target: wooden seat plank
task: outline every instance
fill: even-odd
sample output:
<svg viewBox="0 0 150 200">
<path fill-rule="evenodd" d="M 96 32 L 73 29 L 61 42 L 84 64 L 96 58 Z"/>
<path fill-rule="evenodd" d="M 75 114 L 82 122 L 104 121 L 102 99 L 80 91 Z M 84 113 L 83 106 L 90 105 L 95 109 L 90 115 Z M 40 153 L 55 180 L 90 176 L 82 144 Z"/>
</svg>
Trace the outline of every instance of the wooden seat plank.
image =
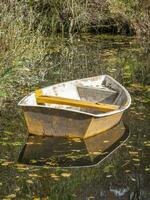
<svg viewBox="0 0 150 200">
<path fill-rule="evenodd" d="M 97 109 L 103 112 L 108 112 L 116 110 L 120 107 L 119 106 L 110 104 L 98 103 L 94 103 L 89 101 L 85 101 L 73 99 L 66 98 L 62 97 L 54 96 L 50 96 L 42 95 L 41 89 L 39 92 L 39 90 L 35 92 L 36 100 L 38 104 L 46 103 L 51 104 L 67 105 L 71 106 L 80 107 L 84 107 L 93 109 Z"/>
</svg>

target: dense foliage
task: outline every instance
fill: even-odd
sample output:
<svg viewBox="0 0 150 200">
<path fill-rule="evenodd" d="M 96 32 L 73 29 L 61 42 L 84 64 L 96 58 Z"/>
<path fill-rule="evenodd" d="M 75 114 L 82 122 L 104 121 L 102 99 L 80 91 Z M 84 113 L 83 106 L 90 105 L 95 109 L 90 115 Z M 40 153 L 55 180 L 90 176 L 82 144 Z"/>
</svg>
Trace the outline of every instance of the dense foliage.
<svg viewBox="0 0 150 200">
<path fill-rule="evenodd" d="M 129 1 L 125 0 L 109 0 L 105 1 L 97 0 L 45 0 L 25 0 L 2 0 L 0 3 L 0 96 L 5 96 L 6 93 L 9 94 L 9 89 L 13 86 L 12 82 L 17 85 L 21 85 L 21 89 L 32 82 L 32 85 L 37 85 L 37 83 L 45 78 L 45 74 L 49 73 L 47 70 L 51 71 L 51 78 L 60 73 L 65 74 L 63 67 L 54 67 L 59 65 L 58 64 L 54 65 L 53 60 L 54 55 L 59 58 L 58 63 L 62 63 L 65 59 L 68 66 L 72 65 L 72 56 L 76 50 L 73 44 L 73 38 L 76 38 L 74 42 L 76 43 L 80 34 L 84 32 L 84 34 L 88 32 L 97 33 L 117 34 L 130 35 L 135 35 L 148 38 L 150 28 L 149 13 L 149 5 L 148 1 L 133 0 Z M 148 60 L 146 60 L 143 66 L 143 57 L 149 55 L 149 48 L 147 44 L 143 50 L 143 44 L 140 43 L 141 47 L 137 53 L 136 60 L 132 58 L 131 52 L 120 59 L 119 67 L 125 70 L 127 79 L 132 77 L 133 81 L 139 81 L 144 84 L 149 84 L 149 72 Z M 70 73 L 68 79 L 75 78 Z M 110 39 L 108 42 L 113 40 L 114 35 Z M 127 63 L 129 59 L 126 56 L 130 57 L 130 63 Z M 142 65 L 140 62 L 140 57 L 142 57 Z M 59 33 L 59 37 L 56 37 L 56 33 Z M 76 69 L 72 68 L 72 74 Z M 89 53 L 88 54 L 92 55 L 92 49 Z M 108 64 L 112 67 L 112 62 Z M 65 40 L 66 36 L 69 40 Z"/>
<path fill-rule="evenodd" d="M 1 23 L 1 30 L 4 31 L 8 30 L 9 31 L 13 29 L 17 31 L 18 29 L 23 30 L 27 29 L 30 31 L 39 31 L 46 34 L 51 34 L 57 32 L 61 32 L 63 35 L 65 31 L 66 33 L 76 32 L 82 32 L 93 31 L 103 33 L 128 34 L 149 35 L 150 24 L 149 19 L 150 15 L 149 11 L 150 5 L 148 0 L 140 1 L 142 0 L 134 0 L 129 1 L 125 0 L 104 0 L 106 1 L 98 0 L 42 0 L 44 1 L 36 0 L 25 0 L 27 1 L 19 0 L 2 0 L 0 4 L 1 16 L 0 15 Z"/>
</svg>

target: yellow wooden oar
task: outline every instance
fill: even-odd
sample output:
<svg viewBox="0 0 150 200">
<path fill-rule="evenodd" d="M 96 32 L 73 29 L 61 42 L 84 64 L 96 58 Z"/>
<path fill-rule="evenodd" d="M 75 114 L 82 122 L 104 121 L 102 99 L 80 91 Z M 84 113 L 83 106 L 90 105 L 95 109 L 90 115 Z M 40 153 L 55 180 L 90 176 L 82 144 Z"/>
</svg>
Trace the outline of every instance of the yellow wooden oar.
<svg viewBox="0 0 150 200">
<path fill-rule="evenodd" d="M 95 103 L 87 101 L 78 100 L 66 98 L 63 97 L 51 96 L 42 95 L 42 91 L 40 90 L 36 90 L 38 91 L 35 91 L 36 100 L 38 104 L 48 103 L 49 104 L 57 104 L 73 106 L 78 107 L 84 107 L 88 108 L 97 109 L 103 112 L 107 112 L 116 110 L 120 107 L 119 106 L 110 104 L 99 103 Z"/>
</svg>

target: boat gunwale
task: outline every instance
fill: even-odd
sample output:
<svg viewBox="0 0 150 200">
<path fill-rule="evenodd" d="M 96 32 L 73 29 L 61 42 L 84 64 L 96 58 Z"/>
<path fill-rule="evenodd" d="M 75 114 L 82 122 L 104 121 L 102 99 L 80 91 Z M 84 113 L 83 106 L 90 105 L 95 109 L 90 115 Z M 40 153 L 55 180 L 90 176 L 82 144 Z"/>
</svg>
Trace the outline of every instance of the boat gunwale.
<svg viewBox="0 0 150 200">
<path fill-rule="evenodd" d="M 111 76 L 107 75 L 100 75 L 98 76 L 90 77 L 81 79 L 73 80 L 69 81 L 56 84 L 42 88 L 43 89 L 44 89 L 54 86 L 65 83 L 74 82 L 78 80 L 78 81 L 82 80 L 91 79 L 89 78 L 94 78 L 102 76 L 105 77 L 103 78 L 107 77 L 117 84 L 125 93 L 127 97 L 127 105 L 125 104 L 126 105 L 122 108 L 120 108 L 117 110 L 112 111 L 104 113 L 96 114 L 95 114 L 88 112 L 77 110 L 76 110 L 69 108 L 70 109 L 62 108 L 56 108 L 43 105 L 31 105 L 23 104 L 22 102 L 27 98 L 36 92 L 32 92 L 28 95 L 23 98 L 19 101 L 18 106 L 25 107 L 38 107 L 50 109 L 63 110 L 70 112 L 74 112 L 86 115 L 93 117 L 99 118 L 102 117 L 110 116 L 118 113 L 123 112 L 130 107 L 131 103 L 131 97 L 129 93 L 126 89 L 126 88 L 113 78 Z"/>
</svg>

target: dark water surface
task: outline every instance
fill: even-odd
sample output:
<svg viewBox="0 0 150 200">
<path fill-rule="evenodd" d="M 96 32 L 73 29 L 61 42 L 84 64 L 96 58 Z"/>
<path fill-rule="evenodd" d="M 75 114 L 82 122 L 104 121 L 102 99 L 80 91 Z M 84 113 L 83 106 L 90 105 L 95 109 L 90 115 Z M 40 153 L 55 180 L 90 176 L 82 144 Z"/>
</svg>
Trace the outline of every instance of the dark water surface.
<svg viewBox="0 0 150 200">
<path fill-rule="evenodd" d="M 126 141 L 129 136 L 129 128 L 125 127 L 122 121 L 113 128 L 89 138 L 85 139 L 73 138 L 53 137 L 34 136 L 32 135 L 29 136 L 27 142 L 24 147 L 20 154 L 18 161 L 21 163 L 33 165 L 40 166 L 46 165 L 50 167 L 66 167 L 66 168 L 70 167 L 74 168 L 75 167 L 88 167 L 96 165 L 102 161 L 106 158 L 118 148 Z"/>
<path fill-rule="evenodd" d="M 0 194 L 0 199 L 53 199 L 68 200 L 72 199 L 89 200 L 93 199 L 100 200 L 115 200 L 119 199 L 124 200 L 150 200 L 150 85 L 150 58 L 149 53 L 150 51 L 148 42 L 140 42 L 136 39 L 123 37 L 113 37 L 84 35 L 79 38 L 74 39 L 73 41 L 66 39 L 58 39 L 53 42 L 53 47 L 48 46 L 47 55 L 35 66 L 28 62 L 24 61 L 25 68 L 15 70 L 10 74 L 3 78 L 1 82 L 1 87 L 8 96 L 0 98 Z M 124 121 L 130 129 L 130 139 L 100 164 L 96 166 L 87 168 L 63 169 L 59 166 L 54 169 L 49 165 L 45 164 L 40 167 L 34 165 L 35 155 L 33 152 L 32 165 L 18 163 L 19 154 L 27 141 L 27 132 L 22 112 L 18 107 L 17 103 L 23 96 L 36 89 L 42 87 L 55 83 L 84 77 L 92 76 L 100 74 L 108 74 L 112 76 L 124 85 L 129 91 L 132 97 L 132 105 L 124 116 Z M 80 148 L 81 143 L 77 143 L 76 148 Z M 87 150 L 84 145 L 82 154 Z M 33 137 L 30 137 L 31 143 L 27 144 L 32 144 Z"/>
</svg>

